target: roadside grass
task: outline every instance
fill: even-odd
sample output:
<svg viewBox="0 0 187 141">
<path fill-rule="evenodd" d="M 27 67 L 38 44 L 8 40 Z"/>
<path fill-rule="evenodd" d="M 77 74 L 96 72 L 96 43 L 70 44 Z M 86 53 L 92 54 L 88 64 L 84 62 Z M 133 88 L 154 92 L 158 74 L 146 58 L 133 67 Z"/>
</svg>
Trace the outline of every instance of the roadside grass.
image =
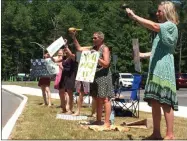
<svg viewBox="0 0 187 141">
<path fill-rule="evenodd" d="M 43 102 L 42 97 L 26 95 L 28 97 L 28 101 L 25 107 L 23 112 L 18 119 L 10 137 L 10 139 L 14 140 L 31 139 L 51 139 L 55 140 L 58 139 L 83 140 L 94 140 L 98 139 L 105 140 L 127 140 L 136 139 L 140 140 L 145 138 L 152 134 L 152 129 L 144 129 L 130 128 L 130 131 L 126 132 L 112 131 L 102 131 L 97 132 L 90 130 L 88 130 L 81 128 L 77 121 L 71 121 L 67 120 L 57 119 L 56 118 L 57 113 L 60 113 L 60 109 L 55 107 L 61 102 L 59 100 L 53 99 L 52 101 L 54 105 L 52 107 L 42 106 L 38 104 Z M 176 139 L 187 139 L 187 119 L 183 118 L 175 117 L 174 124 L 174 130 Z M 129 117 L 115 117 L 115 125 L 119 125 L 125 122 L 129 122 L 147 118 L 152 118 L 151 113 L 140 112 L 140 119 Z M 166 127 L 164 118 L 162 115 L 161 128 L 162 136 L 165 136 Z M 84 106 L 82 109 L 82 114 L 90 115 L 91 111 L 91 108 Z M 93 120 L 93 118 L 89 118 L 89 120 Z"/>
</svg>

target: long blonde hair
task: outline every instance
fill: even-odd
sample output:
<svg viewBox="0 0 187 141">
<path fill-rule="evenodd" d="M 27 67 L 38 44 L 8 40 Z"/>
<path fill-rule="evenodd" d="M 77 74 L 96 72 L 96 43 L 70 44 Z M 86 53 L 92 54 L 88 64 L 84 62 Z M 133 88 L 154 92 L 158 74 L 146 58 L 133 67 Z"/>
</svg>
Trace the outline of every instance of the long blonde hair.
<svg viewBox="0 0 187 141">
<path fill-rule="evenodd" d="M 165 18 L 169 21 L 174 22 L 172 23 L 178 24 L 179 22 L 178 15 L 176 11 L 175 6 L 172 2 L 168 1 L 163 1 L 163 3 L 162 1 L 160 5 L 164 7 L 162 8 L 165 10 L 163 10 Z"/>
</svg>

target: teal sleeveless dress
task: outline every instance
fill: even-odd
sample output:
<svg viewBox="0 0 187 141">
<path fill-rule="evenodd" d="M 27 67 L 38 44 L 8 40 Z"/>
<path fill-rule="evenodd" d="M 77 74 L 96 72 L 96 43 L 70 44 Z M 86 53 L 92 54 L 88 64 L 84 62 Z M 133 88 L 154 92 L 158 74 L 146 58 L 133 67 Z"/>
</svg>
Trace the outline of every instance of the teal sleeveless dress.
<svg viewBox="0 0 187 141">
<path fill-rule="evenodd" d="M 176 94 L 176 84 L 175 73 L 174 60 L 174 56 L 173 56 L 175 48 L 177 44 L 178 36 L 178 30 L 175 24 L 169 21 L 160 24 L 160 31 L 155 38 L 153 42 L 151 54 L 150 59 L 149 70 L 145 88 L 144 101 L 147 101 L 150 106 L 149 100 L 152 99 L 159 101 L 159 103 L 164 104 L 170 105 L 175 111 L 178 111 L 178 102 Z"/>
</svg>

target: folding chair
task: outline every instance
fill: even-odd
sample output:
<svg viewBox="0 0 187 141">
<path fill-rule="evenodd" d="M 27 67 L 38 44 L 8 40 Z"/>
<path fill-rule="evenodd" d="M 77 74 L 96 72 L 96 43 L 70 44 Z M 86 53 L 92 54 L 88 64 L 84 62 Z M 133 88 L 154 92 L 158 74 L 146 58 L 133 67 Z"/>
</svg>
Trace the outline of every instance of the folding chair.
<svg viewBox="0 0 187 141">
<path fill-rule="evenodd" d="M 115 112 L 116 116 L 128 116 L 139 117 L 139 107 L 140 91 L 140 85 L 142 78 L 142 76 L 138 74 L 135 74 L 134 76 L 133 85 L 132 83 L 132 88 L 128 89 L 120 87 L 117 89 L 115 89 L 115 95 L 116 95 L 114 99 L 112 99 L 112 105 Z M 121 98 L 121 93 L 124 91 L 131 91 L 131 93 L 130 98 Z"/>
</svg>

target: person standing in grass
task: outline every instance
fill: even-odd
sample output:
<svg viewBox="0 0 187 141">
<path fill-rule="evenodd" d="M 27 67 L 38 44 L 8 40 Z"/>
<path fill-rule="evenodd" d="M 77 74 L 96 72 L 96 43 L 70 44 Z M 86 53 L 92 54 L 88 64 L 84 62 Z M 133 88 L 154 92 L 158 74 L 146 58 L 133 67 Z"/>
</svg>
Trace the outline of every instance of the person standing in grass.
<svg viewBox="0 0 187 141">
<path fill-rule="evenodd" d="M 73 110 L 72 112 L 73 106 L 73 92 L 75 84 L 75 80 L 76 72 L 75 74 L 76 65 L 75 61 L 65 52 L 68 52 L 64 50 L 64 53 L 66 53 L 66 57 L 65 55 L 63 59 L 53 59 L 54 62 L 61 62 L 62 64 L 62 74 L 61 79 L 59 84 L 59 88 L 61 99 L 62 113 L 69 114 L 73 114 Z M 69 109 L 67 111 L 66 106 L 66 99 L 65 101 L 66 90 L 69 96 L 69 102 L 68 100 L 69 105 Z M 64 41 L 66 42 L 65 48 L 68 47 L 67 42 L 68 41 Z"/>
<path fill-rule="evenodd" d="M 149 139 L 161 139 L 160 127 L 161 117 L 161 107 L 162 107 L 164 114 L 166 122 L 166 135 L 164 139 L 175 139 L 173 131 L 174 121 L 174 110 L 177 111 L 178 109 L 178 102 L 176 92 L 175 68 L 174 65 L 174 56 L 173 56 L 175 48 L 177 44 L 178 36 L 178 30 L 176 25 L 179 23 L 178 19 L 174 4 L 169 1 L 163 1 L 158 7 L 156 14 L 159 23 L 154 22 L 143 18 L 136 15 L 131 9 L 127 8 L 126 11 L 129 17 L 135 21 L 139 23 L 145 27 L 157 33 L 157 35 L 154 40 L 152 47 L 152 51 L 147 53 L 140 53 L 140 58 L 150 58 L 149 70 L 145 90 L 144 100 L 148 102 L 148 104 L 152 106 L 153 128 L 153 133 Z"/>
<path fill-rule="evenodd" d="M 38 84 L 39 87 L 41 87 L 43 99 L 44 99 L 44 104 L 42 105 L 48 105 L 50 108 L 51 104 L 51 98 L 50 87 L 49 89 L 50 85 L 50 81 L 52 81 L 50 79 L 52 78 L 48 77 L 40 77 Z M 50 58 L 50 57 L 47 51 L 45 51 L 45 53 L 43 57 L 45 58 L 43 59 L 49 58 Z M 48 97 L 46 99 L 46 95 Z M 48 98 L 48 101 L 47 103 L 47 99 Z"/>
<path fill-rule="evenodd" d="M 58 108 L 62 108 L 62 96 L 60 94 L 59 85 L 61 79 L 62 73 L 62 71 L 63 67 L 61 62 L 57 62 L 57 64 L 59 67 L 59 72 L 56 76 L 54 85 L 54 89 L 55 89 L 59 90 L 59 95 L 61 103 L 60 106 L 56 107 Z M 64 53 L 62 48 L 58 50 L 57 55 L 57 56 L 52 58 L 55 60 L 56 59 L 61 60 L 62 59 L 63 61 L 63 55 Z M 69 96 L 67 92 L 65 92 L 65 97 L 66 109 L 68 112 L 69 108 Z"/>
<path fill-rule="evenodd" d="M 96 101 L 97 120 L 93 124 L 101 125 L 102 123 L 101 119 L 102 117 L 103 103 L 105 107 L 105 115 L 104 126 L 107 128 L 111 127 L 110 126 L 110 121 L 109 121 L 111 110 L 111 103 L 110 99 L 114 96 L 113 90 L 112 79 L 112 74 L 110 68 L 110 58 L 111 60 L 110 52 L 109 48 L 104 44 L 104 34 L 101 32 L 95 32 L 93 35 L 93 45 L 94 45 L 91 51 L 98 51 L 100 55 L 98 62 L 98 64 L 94 80 L 94 82 L 90 84 L 90 93 L 91 95 Z M 76 32 L 77 31 L 70 31 L 70 35 L 72 38 L 75 46 L 78 51 L 80 51 L 91 50 L 87 48 L 82 48 L 79 43 L 75 36 Z"/>
<path fill-rule="evenodd" d="M 90 91 L 90 84 L 89 82 L 79 81 L 76 80 L 75 83 L 76 93 L 77 91 L 79 93 L 79 97 L 77 103 L 77 111 L 73 114 L 71 115 L 78 116 L 80 115 L 80 113 L 83 101 L 83 97 L 84 95 L 89 93 Z M 71 52 L 69 48 L 65 48 L 65 49 L 69 55 L 74 60 L 78 60 L 76 59 L 77 57 L 77 56 Z M 95 109 L 96 107 L 94 99 L 92 97 L 92 111 L 91 116 L 94 116 L 95 112 Z M 77 67 L 75 71 L 77 75 L 78 68 L 78 62 L 80 61 L 75 62 L 77 63 L 76 67 L 77 65 Z M 89 46 L 88 48 L 90 48 Z"/>
</svg>

